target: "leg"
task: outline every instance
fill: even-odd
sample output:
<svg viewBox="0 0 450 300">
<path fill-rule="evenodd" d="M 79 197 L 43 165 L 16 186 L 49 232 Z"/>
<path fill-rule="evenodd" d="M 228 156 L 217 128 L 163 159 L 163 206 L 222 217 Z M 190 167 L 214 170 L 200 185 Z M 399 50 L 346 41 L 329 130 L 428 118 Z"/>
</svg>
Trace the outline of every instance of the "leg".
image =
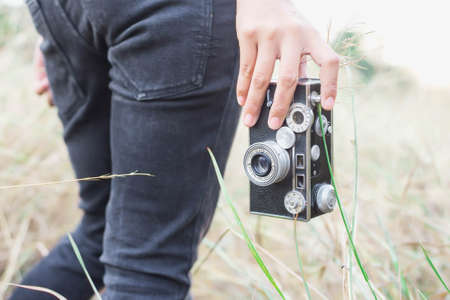
<svg viewBox="0 0 450 300">
<path fill-rule="evenodd" d="M 176 76 L 185 76 L 191 69 L 185 65 L 196 65 L 202 53 L 198 48 L 194 57 L 189 57 L 190 49 L 203 41 L 190 40 L 189 32 L 195 25 L 185 28 L 177 28 L 178 17 L 186 21 L 186 17 L 174 15 L 172 19 L 159 19 L 160 30 L 157 37 L 151 37 L 152 20 L 146 20 L 131 26 L 134 32 L 143 32 L 145 40 L 140 40 L 139 36 L 133 36 L 133 42 L 126 40 L 112 43 L 109 57 L 112 61 L 113 93 L 111 119 L 111 148 L 114 173 L 136 171 L 153 173 L 155 177 L 131 177 L 112 180 L 110 200 L 107 209 L 104 251 L 101 259 L 105 264 L 105 278 L 106 289 L 102 299 L 186 299 L 190 286 L 189 271 L 196 258 L 198 244 L 208 228 L 215 210 L 218 193 L 217 182 L 206 149 L 207 145 L 212 148 L 223 171 L 239 116 L 239 109 L 235 99 L 234 84 L 237 53 L 234 25 L 234 10 L 232 1 L 214 1 L 214 5 L 207 13 L 208 18 L 213 15 L 210 31 L 200 32 L 202 36 L 213 35 L 205 47 L 207 61 L 202 85 L 188 91 L 190 76 L 182 80 Z M 183 41 L 189 48 L 179 50 L 186 55 L 179 57 L 169 52 L 166 60 L 160 48 L 152 48 L 166 45 L 161 41 L 154 44 L 152 38 L 161 39 L 165 34 L 167 39 L 176 39 L 171 45 L 176 48 L 176 43 Z M 170 11 L 171 7 L 162 0 L 158 7 L 160 12 Z M 139 61 L 138 70 L 130 69 L 134 59 Z M 179 91 L 171 88 L 180 82 Z M 195 4 L 212 2 L 194 0 Z M 138 10 L 146 16 L 145 7 Z M 168 46 L 167 51 L 179 51 Z M 182 15 L 182 9 L 175 12 Z M 131 45 L 138 42 L 139 47 Z M 143 98 L 147 101 L 135 101 Z"/>
<path fill-rule="evenodd" d="M 76 24 L 82 24 L 82 18 L 77 7 L 68 7 L 65 1 L 39 1 L 31 0 L 28 4 L 38 30 L 44 39 L 42 48 L 45 58 L 47 71 L 58 112 L 64 126 L 64 136 L 75 173 L 77 178 L 106 174 L 111 172 L 111 163 L 109 146 L 110 93 L 107 87 L 108 81 L 108 64 L 106 58 L 93 51 L 80 41 L 81 36 L 74 36 L 74 28 L 69 27 L 70 22 L 63 13 L 71 12 L 77 17 Z M 105 219 L 105 209 L 109 196 L 110 182 L 105 181 L 80 182 L 81 207 L 85 213 L 79 226 L 72 234 L 79 247 L 89 272 L 98 288 L 103 286 L 104 267 L 98 259 L 101 254 Z M 66 237 L 23 278 L 22 284 L 46 287 L 55 290 L 69 299 L 89 299 L 93 292 L 75 256 L 68 239 Z M 17 288 L 9 299 L 55 299 L 47 294 Z M 64 198 L 60 206 L 64 207 Z M 76 1 L 70 1 L 72 6 Z"/>
</svg>

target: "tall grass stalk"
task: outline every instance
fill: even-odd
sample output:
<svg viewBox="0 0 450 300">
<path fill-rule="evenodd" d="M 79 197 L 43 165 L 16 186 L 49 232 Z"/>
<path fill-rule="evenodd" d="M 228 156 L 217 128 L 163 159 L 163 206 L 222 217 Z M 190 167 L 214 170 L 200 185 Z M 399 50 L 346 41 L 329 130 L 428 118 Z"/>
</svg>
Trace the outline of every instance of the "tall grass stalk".
<svg viewBox="0 0 450 300">
<path fill-rule="evenodd" d="M 153 177 L 154 175 L 147 173 L 139 173 L 138 170 L 130 173 L 124 174 L 109 174 L 92 177 L 88 177 L 75 179 L 62 180 L 58 181 L 54 181 L 38 183 L 34 183 L 22 184 L 14 185 L 0 186 L 0 190 L 8 190 L 21 188 L 38 187 L 50 185 L 70 183 L 74 183 L 84 181 L 109 180 L 108 179 L 120 178 L 134 176 L 144 176 Z"/>
<path fill-rule="evenodd" d="M 354 255 L 363 276 L 374 298 L 374 299 L 378 299 L 376 295 L 375 291 L 371 283 L 367 273 L 361 262 L 355 245 L 354 244 L 352 236 L 343 209 L 338 193 L 337 188 L 332 170 L 329 156 L 328 149 L 325 138 L 325 134 L 322 121 L 322 110 L 319 102 L 317 106 L 318 111 L 323 142 L 327 161 L 328 168 L 330 173 L 332 183 L 335 193 L 339 209 L 347 234 Z"/>
<path fill-rule="evenodd" d="M 77 258 L 89 282 L 98 300 L 102 300 L 102 298 L 95 285 L 93 282 L 92 278 L 91 278 L 85 265 L 78 247 L 75 242 L 70 233 L 69 232 L 68 237 L 69 239 L 72 247 Z"/>
<path fill-rule="evenodd" d="M 301 276 L 303 280 L 304 285 L 307 297 L 308 300 L 312 300 L 311 296 L 308 283 L 307 282 L 304 275 L 303 265 L 302 260 L 300 254 L 298 242 L 297 233 L 297 219 L 298 215 L 296 215 L 293 222 L 294 226 L 294 238 L 296 250 L 296 255 L 298 263 Z"/>
<path fill-rule="evenodd" d="M 191 273 L 192 275 L 190 276 L 195 276 L 201 268 L 205 262 L 209 259 L 210 255 L 214 252 L 216 248 L 225 236 L 230 230 L 230 228 L 226 228 L 220 235 L 216 242 L 213 245 L 208 252 L 199 262 L 193 269 Z"/>
<path fill-rule="evenodd" d="M 281 290 L 268 269 L 264 263 L 261 257 L 256 249 L 245 228 L 242 223 L 237 211 L 226 189 L 220 170 L 218 166 L 215 158 L 210 148 L 208 146 L 207 150 L 209 154 L 214 167 L 215 172 L 222 192 L 225 198 L 233 213 L 235 219 L 244 237 L 248 247 L 251 253 L 257 262 L 266 277 L 276 290 L 282 299 L 286 299 L 283 292 Z"/>
<path fill-rule="evenodd" d="M 60 294 L 50 289 L 42 287 L 29 285 L 25 285 L 10 283 L 6 283 L 6 285 L 13 286 L 17 288 L 21 288 L 31 290 L 48 294 L 54 296 L 56 299 L 61 300 L 69 300 Z"/>
<path fill-rule="evenodd" d="M 411 299 L 411 295 L 408 288 L 407 283 L 402 271 L 401 271 L 397 254 L 394 246 L 391 239 L 388 231 L 385 227 L 378 214 L 377 213 L 377 217 L 378 223 L 380 227 L 384 232 L 385 237 L 387 245 L 395 271 L 399 278 L 400 298 L 402 294 L 408 299 Z"/>
<path fill-rule="evenodd" d="M 217 245 L 212 241 L 205 237 L 201 242 L 210 250 L 214 248 L 214 253 L 229 267 L 238 275 L 249 279 L 249 282 L 242 280 L 237 280 L 235 283 L 250 290 L 250 286 L 253 286 L 269 299 L 273 299 L 273 294 L 266 289 L 267 285 L 263 284 L 259 279 L 254 276 L 257 275 L 246 270 L 246 268 L 242 268 L 242 265 L 241 265 L 223 249 L 221 245 Z M 228 232 L 232 232 L 232 228 L 228 228 Z M 213 273 L 216 275 L 216 272 Z"/>
<path fill-rule="evenodd" d="M 437 269 L 433 263 L 425 248 L 424 249 L 423 245 L 420 245 L 420 246 L 425 257 L 428 263 L 442 284 L 443 286 L 450 295 L 450 290 Z"/>
<path fill-rule="evenodd" d="M 15 271 L 20 264 L 19 261 L 22 248 L 29 228 L 31 217 L 29 213 L 25 213 L 25 218 L 21 222 L 18 229 L 16 237 L 11 248 L 9 252 L 7 265 L 4 267 L 3 271 L 1 275 L 0 282 L 8 282 L 12 281 Z M 3 299 L 6 291 L 6 285 L 0 285 L 0 299 Z"/>
<path fill-rule="evenodd" d="M 357 125 L 356 115 L 355 100 L 355 93 L 353 89 L 351 89 L 351 101 L 352 111 L 353 131 L 354 163 L 354 173 L 353 196 L 352 210 L 351 231 L 351 235 L 353 240 L 355 240 L 356 232 L 357 209 L 358 207 L 358 196 L 359 171 L 358 148 Z M 349 276 L 349 299 L 353 300 L 353 266 L 352 251 L 350 246 L 348 249 Z M 349 66 L 345 66 L 350 82 L 353 82 L 352 78 L 352 74 Z"/>
<path fill-rule="evenodd" d="M 300 282 L 303 283 L 303 281 L 302 277 L 298 275 L 298 273 L 293 270 L 283 262 L 283 261 L 276 257 L 266 249 L 260 245 L 256 243 L 254 243 L 256 249 L 269 258 L 277 264 L 285 271 L 289 274 L 294 278 Z M 325 295 L 317 288 L 312 285 L 309 285 L 310 289 L 315 292 L 316 295 L 322 299 L 330 299 Z M 244 237 L 242 235 L 231 228 L 230 230 L 232 234 L 239 238 L 240 239 L 245 241 Z"/>
<path fill-rule="evenodd" d="M 428 297 L 424 294 L 423 293 L 423 292 L 418 289 L 417 288 L 417 293 L 419 296 L 421 300 L 428 300 Z"/>
</svg>

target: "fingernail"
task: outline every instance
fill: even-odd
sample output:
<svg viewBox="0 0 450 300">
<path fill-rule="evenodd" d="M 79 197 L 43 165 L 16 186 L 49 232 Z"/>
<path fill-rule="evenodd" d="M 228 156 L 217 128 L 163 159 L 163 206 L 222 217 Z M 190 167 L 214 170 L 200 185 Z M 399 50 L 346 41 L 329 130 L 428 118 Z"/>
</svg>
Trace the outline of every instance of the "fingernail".
<svg viewBox="0 0 450 300">
<path fill-rule="evenodd" d="M 238 95 L 237 100 L 240 106 L 241 105 L 242 106 L 244 102 L 244 97 L 243 96 L 239 96 Z"/>
<path fill-rule="evenodd" d="M 326 99 L 325 104 L 326 107 L 325 108 L 330 110 L 331 109 L 333 108 L 334 102 L 334 98 L 332 97 L 330 97 Z"/>
<path fill-rule="evenodd" d="M 244 119 L 244 124 L 249 127 L 250 127 L 254 125 L 255 119 L 251 114 L 247 114 Z"/>
<path fill-rule="evenodd" d="M 268 124 L 270 128 L 274 130 L 278 129 L 281 125 L 281 120 L 277 117 L 272 117 L 271 119 L 270 117 Z"/>
</svg>

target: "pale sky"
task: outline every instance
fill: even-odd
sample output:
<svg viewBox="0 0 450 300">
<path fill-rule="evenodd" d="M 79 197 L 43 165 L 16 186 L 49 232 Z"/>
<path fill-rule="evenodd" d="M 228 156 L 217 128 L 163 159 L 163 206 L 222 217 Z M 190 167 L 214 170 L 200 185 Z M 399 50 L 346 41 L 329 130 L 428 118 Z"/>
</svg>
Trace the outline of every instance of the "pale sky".
<svg viewBox="0 0 450 300">
<path fill-rule="evenodd" d="M 444 86 L 450 85 L 450 40 L 448 31 L 450 28 L 449 3 L 442 0 L 415 1 L 389 0 L 339 0 L 329 1 L 293 0 L 301 11 L 316 27 L 325 36 L 330 21 L 332 21 L 332 31 L 336 31 L 346 27 L 364 23 L 364 28 L 376 32 L 366 37 L 366 48 L 375 55 L 380 56 L 388 63 L 409 68 L 413 72 L 423 81 L 429 84 Z M 21 4 L 24 0 L 0 0 L 0 4 L 5 3 L 12 3 Z"/>
<path fill-rule="evenodd" d="M 413 72 L 422 80 L 428 84 L 443 86 L 450 86 L 450 18 L 449 14 L 450 2 L 439 0 L 417 1 L 383 0 L 372 1 L 364 0 L 314 1 L 294 0 L 300 10 L 320 31 L 324 37 L 331 19 L 333 30 L 338 30 L 348 26 L 363 23 L 365 29 L 376 32 L 366 37 L 367 47 L 370 52 L 380 56 L 388 63 L 409 68 Z"/>
</svg>

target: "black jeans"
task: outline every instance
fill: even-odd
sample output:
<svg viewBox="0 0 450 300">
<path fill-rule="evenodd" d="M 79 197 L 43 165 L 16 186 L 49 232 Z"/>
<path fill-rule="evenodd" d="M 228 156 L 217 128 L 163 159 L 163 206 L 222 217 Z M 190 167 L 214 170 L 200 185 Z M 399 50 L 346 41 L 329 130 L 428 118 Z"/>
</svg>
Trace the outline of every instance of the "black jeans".
<svg viewBox="0 0 450 300">
<path fill-rule="evenodd" d="M 235 84 L 238 56 L 235 28 L 235 0 L 27 0 L 35 26 L 44 39 L 42 47 L 55 104 L 64 126 L 64 137 L 77 178 L 113 173 L 120 174 L 135 171 L 153 173 L 154 177 L 133 176 L 105 181 L 80 182 L 80 206 L 85 214 L 73 235 L 95 284 L 99 288 L 106 286 L 102 299 L 184 299 L 188 297 L 190 284 L 189 271 L 195 261 L 198 244 L 208 229 L 216 207 L 219 188 L 205 147 L 211 147 L 223 172 L 239 116 L 239 109 L 235 99 Z M 71 300 L 88 299 L 93 293 L 67 239 L 63 240 L 25 276 L 22 283 L 51 288 Z M 16 288 L 10 299 L 55 299 L 49 295 Z"/>
</svg>

